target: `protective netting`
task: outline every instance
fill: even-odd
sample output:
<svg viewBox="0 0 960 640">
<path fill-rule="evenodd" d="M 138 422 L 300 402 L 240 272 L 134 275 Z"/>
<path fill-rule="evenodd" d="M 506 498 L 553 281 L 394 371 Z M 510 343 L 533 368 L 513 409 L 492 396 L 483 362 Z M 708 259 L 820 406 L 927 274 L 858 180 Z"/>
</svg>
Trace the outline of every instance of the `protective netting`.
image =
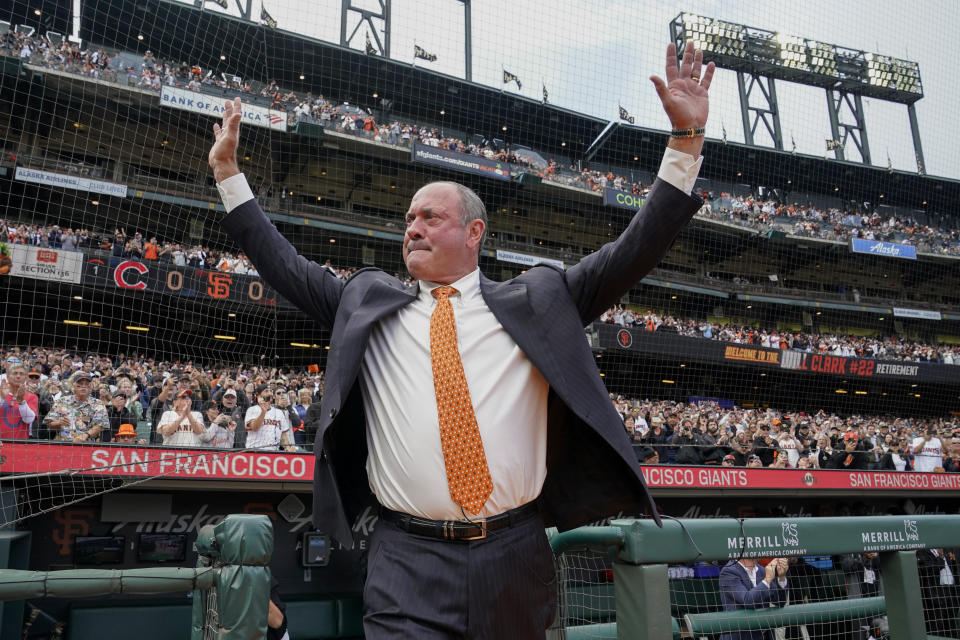
<svg viewBox="0 0 960 640">
<path fill-rule="evenodd" d="M 360 268 L 377 267 L 413 286 L 400 255 L 404 214 L 416 189 L 433 180 L 457 180 L 474 189 L 485 204 L 490 223 L 479 266 L 493 280 L 510 279 L 542 260 L 567 269 L 618 236 L 651 191 L 670 125 L 646 76 L 662 73 L 665 44 L 692 38 L 720 66 L 713 85 L 703 162 L 693 190 L 705 203 L 652 271 L 589 325 L 585 335 L 641 463 L 810 470 L 794 482 L 824 486 L 820 469 L 925 473 L 960 469 L 957 384 L 960 359 L 960 225 L 956 216 L 957 172 L 949 124 L 956 121 L 956 88 L 937 43 L 952 41 L 956 6 L 923 7 L 817 2 L 775 7 L 756 2 L 675 6 L 508 3 L 423 2 L 339 3 L 77 0 L 72 3 L 16 0 L 0 8 L 0 266 L 4 363 L 3 489 L 0 498 L 6 524 L 157 476 L 308 480 L 330 334 L 271 287 L 220 224 L 225 212 L 206 160 L 223 101 L 239 95 L 245 106 L 238 159 L 250 189 L 277 228 L 304 255 L 346 280 Z M 276 407 L 269 433 L 248 431 L 260 399 Z M 912 489 L 934 486 L 910 475 Z"/>
<path fill-rule="evenodd" d="M 778 590 L 779 578 L 776 573 L 770 580 L 772 591 L 761 589 L 759 596 L 747 571 L 754 566 L 748 559 L 741 567 L 735 562 L 700 562 L 669 567 L 670 613 L 682 631 L 692 637 L 715 637 L 715 633 L 772 633 L 778 639 L 822 639 L 883 640 L 889 637 L 883 576 L 877 553 L 859 553 L 829 556 L 791 557 L 782 578 L 785 585 Z M 608 554 L 574 549 L 556 555 L 560 588 L 558 616 L 553 628 L 557 637 L 616 638 L 616 628 L 605 624 L 616 620 L 612 561 Z M 955 557 L 952 551 L 918 551 L 922 607 L 928 633 L 939 637 L 956 637 L 958 601 L 954 584 L 941 573 L 943 567 L 954 567 Z M 767 578 L 764 559 L 756 577 L 756 584 Z M 756 622 L 743 613 L 764 615 L 762 622 Z"/>
</svg>

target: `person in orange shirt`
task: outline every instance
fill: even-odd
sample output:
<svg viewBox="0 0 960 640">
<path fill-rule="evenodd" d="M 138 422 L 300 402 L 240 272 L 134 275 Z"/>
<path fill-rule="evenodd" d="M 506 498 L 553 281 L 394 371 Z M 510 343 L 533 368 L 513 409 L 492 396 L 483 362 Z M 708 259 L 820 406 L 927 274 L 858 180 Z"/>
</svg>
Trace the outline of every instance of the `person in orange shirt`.
<svg viewBox="0 0 960 640">
<path fill-rule="evenodd" d="M 158 260 L 158 249 L 159 249 L 156 237 L 151 237 L 148 243 L 144 246 L 143 259 L 146 260 Z"/>
</svg>

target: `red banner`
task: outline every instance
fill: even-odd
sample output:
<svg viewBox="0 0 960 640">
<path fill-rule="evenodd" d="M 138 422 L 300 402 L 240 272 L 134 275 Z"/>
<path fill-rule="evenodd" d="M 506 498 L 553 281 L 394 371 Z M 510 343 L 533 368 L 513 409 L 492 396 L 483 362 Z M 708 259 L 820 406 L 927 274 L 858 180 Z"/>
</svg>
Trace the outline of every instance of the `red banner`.
<svg viewBox="0 0 960 640">
<path fill-rule="evenodd" d="M 642 469 L 646 482 L 651 488 L 680 489 L 690 488 L 713 489 L 797 489 L 879 491 L 902 490 L 947 490 L 960 491 L 960 474 L 883 471 L 862 471 L 748 468 L 734 467 L 693 467 L 683 466 L 645 465 Z"/>
<path fill-rule="evenodd" d="M 150 477 L 156 476 L 177 478 L 206 479 L 312 481 L 314 466 L 313 455 L 272 452 L 179 449 L 152 447 L 102 446 L 28 442 L 6 440 L 0 453 L 0 473 L 17 474 L 58 473 L 103 476 Z"/>
<path fill-rule="evenodd" d="M 156 476 L 192 479 L 270 480 L 312 482 L 314 463 L 313 454 L 115 446 L 82 445 L 6 440 L 0 452 L 0 474 L 21 474 L 54 473 L 107 476 L 146 477 Z M 847 490 L 885 492 L 901 490 L 960 491 L 960 474 L 880 471 L 858 471 L 643 465 L 642 470 L 647 484 L 653 489 L 730 489 Z"/>
</svg>

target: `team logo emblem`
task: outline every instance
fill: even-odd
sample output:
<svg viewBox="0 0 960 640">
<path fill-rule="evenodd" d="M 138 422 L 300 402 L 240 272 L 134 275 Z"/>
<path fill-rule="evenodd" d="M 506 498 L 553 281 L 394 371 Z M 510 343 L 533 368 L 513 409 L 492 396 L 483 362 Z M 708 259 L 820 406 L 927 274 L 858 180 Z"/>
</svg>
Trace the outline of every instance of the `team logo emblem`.
<svg viewBox="0 0 960 640">
<path fill-rule="evenodd" d="M 917 520 L 904 520 L 904 528 L 906 536 L 906 541 L 919 541 L 919 535 L 917 527 Z"/>
<path fill-rule="evenodd" d="M 632 344 L 632 335 L 629 331 L 625 329 L 621 329 L 617 335 L 617 340 L 619 345 L 623 348 L 629 348 Z"/>
</svg>

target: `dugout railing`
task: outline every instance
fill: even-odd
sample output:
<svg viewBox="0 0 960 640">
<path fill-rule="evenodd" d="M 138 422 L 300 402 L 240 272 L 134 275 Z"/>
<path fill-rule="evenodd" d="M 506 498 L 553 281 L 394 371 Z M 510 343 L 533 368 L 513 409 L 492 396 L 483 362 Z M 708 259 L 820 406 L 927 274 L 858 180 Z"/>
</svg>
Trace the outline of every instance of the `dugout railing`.
<svg viewBox="0 0 960 640">
<path fill-rule="evenodd" d="M 216 525 L 202 527 L 197 538 L 198 564 L 196 568 L 170 567 L 111 570 L 87 569 L 48 571 L 0 570 L 0 602 L 46 597 L 77 598 L 116 594 L 164 594 L 193 592 L 191 629 L 172 630 L 172 637 L 189 637 L 193 640 L 236 640 L 266 637 L 271 572 L 268 567 L 273 548 L 273 529 L 270 519 L 264 515 L 233 514 Z"/>
<path fill-rule="evenodd" d="M 650 520 L 613 520 L 609 526 L 582 528 L 551 536 L 551 545 L 558 560 L 559 617 L 550 636 L 553 640 L 583 638 L 627 638 L 645 640 L 675 637 L 714 637 L 718 634 L 818 625 L 822 627 L 846 621 L 864 621 L 864 636 L 837 631 L 831 637 L 866 637 L 879 631 L 868 624 L 882 619 L 882 634 L 894 640 L 940 637 L 928 633 L 927 616 L 955 625 L 959 614 L 955 599 L 931 600 L 928 587 L 921 584 L 916 551 L 960 547 L 960 516 L 909 516 L 664 520 L 662 529 Z M 724 611 L 714 580 L 691 578 L 686 584 L 709 584 L 698 596 L 702 606 L 686 614 L 676 600 L 690 598 L 669 575 L 669 566 L 720 563 L 739 558 L 824 557 L 877 552 L 883 587 L 879 596 L 865 597 L 849 593 L 842 579 L 831 599 L 748 610 Z M 603 576 L 604 557 L 613 571 Z M 591 583 L 587 566 L 600 578 Z M 594 564 L 582 560 L 593 555 Z"/>
</svg>

